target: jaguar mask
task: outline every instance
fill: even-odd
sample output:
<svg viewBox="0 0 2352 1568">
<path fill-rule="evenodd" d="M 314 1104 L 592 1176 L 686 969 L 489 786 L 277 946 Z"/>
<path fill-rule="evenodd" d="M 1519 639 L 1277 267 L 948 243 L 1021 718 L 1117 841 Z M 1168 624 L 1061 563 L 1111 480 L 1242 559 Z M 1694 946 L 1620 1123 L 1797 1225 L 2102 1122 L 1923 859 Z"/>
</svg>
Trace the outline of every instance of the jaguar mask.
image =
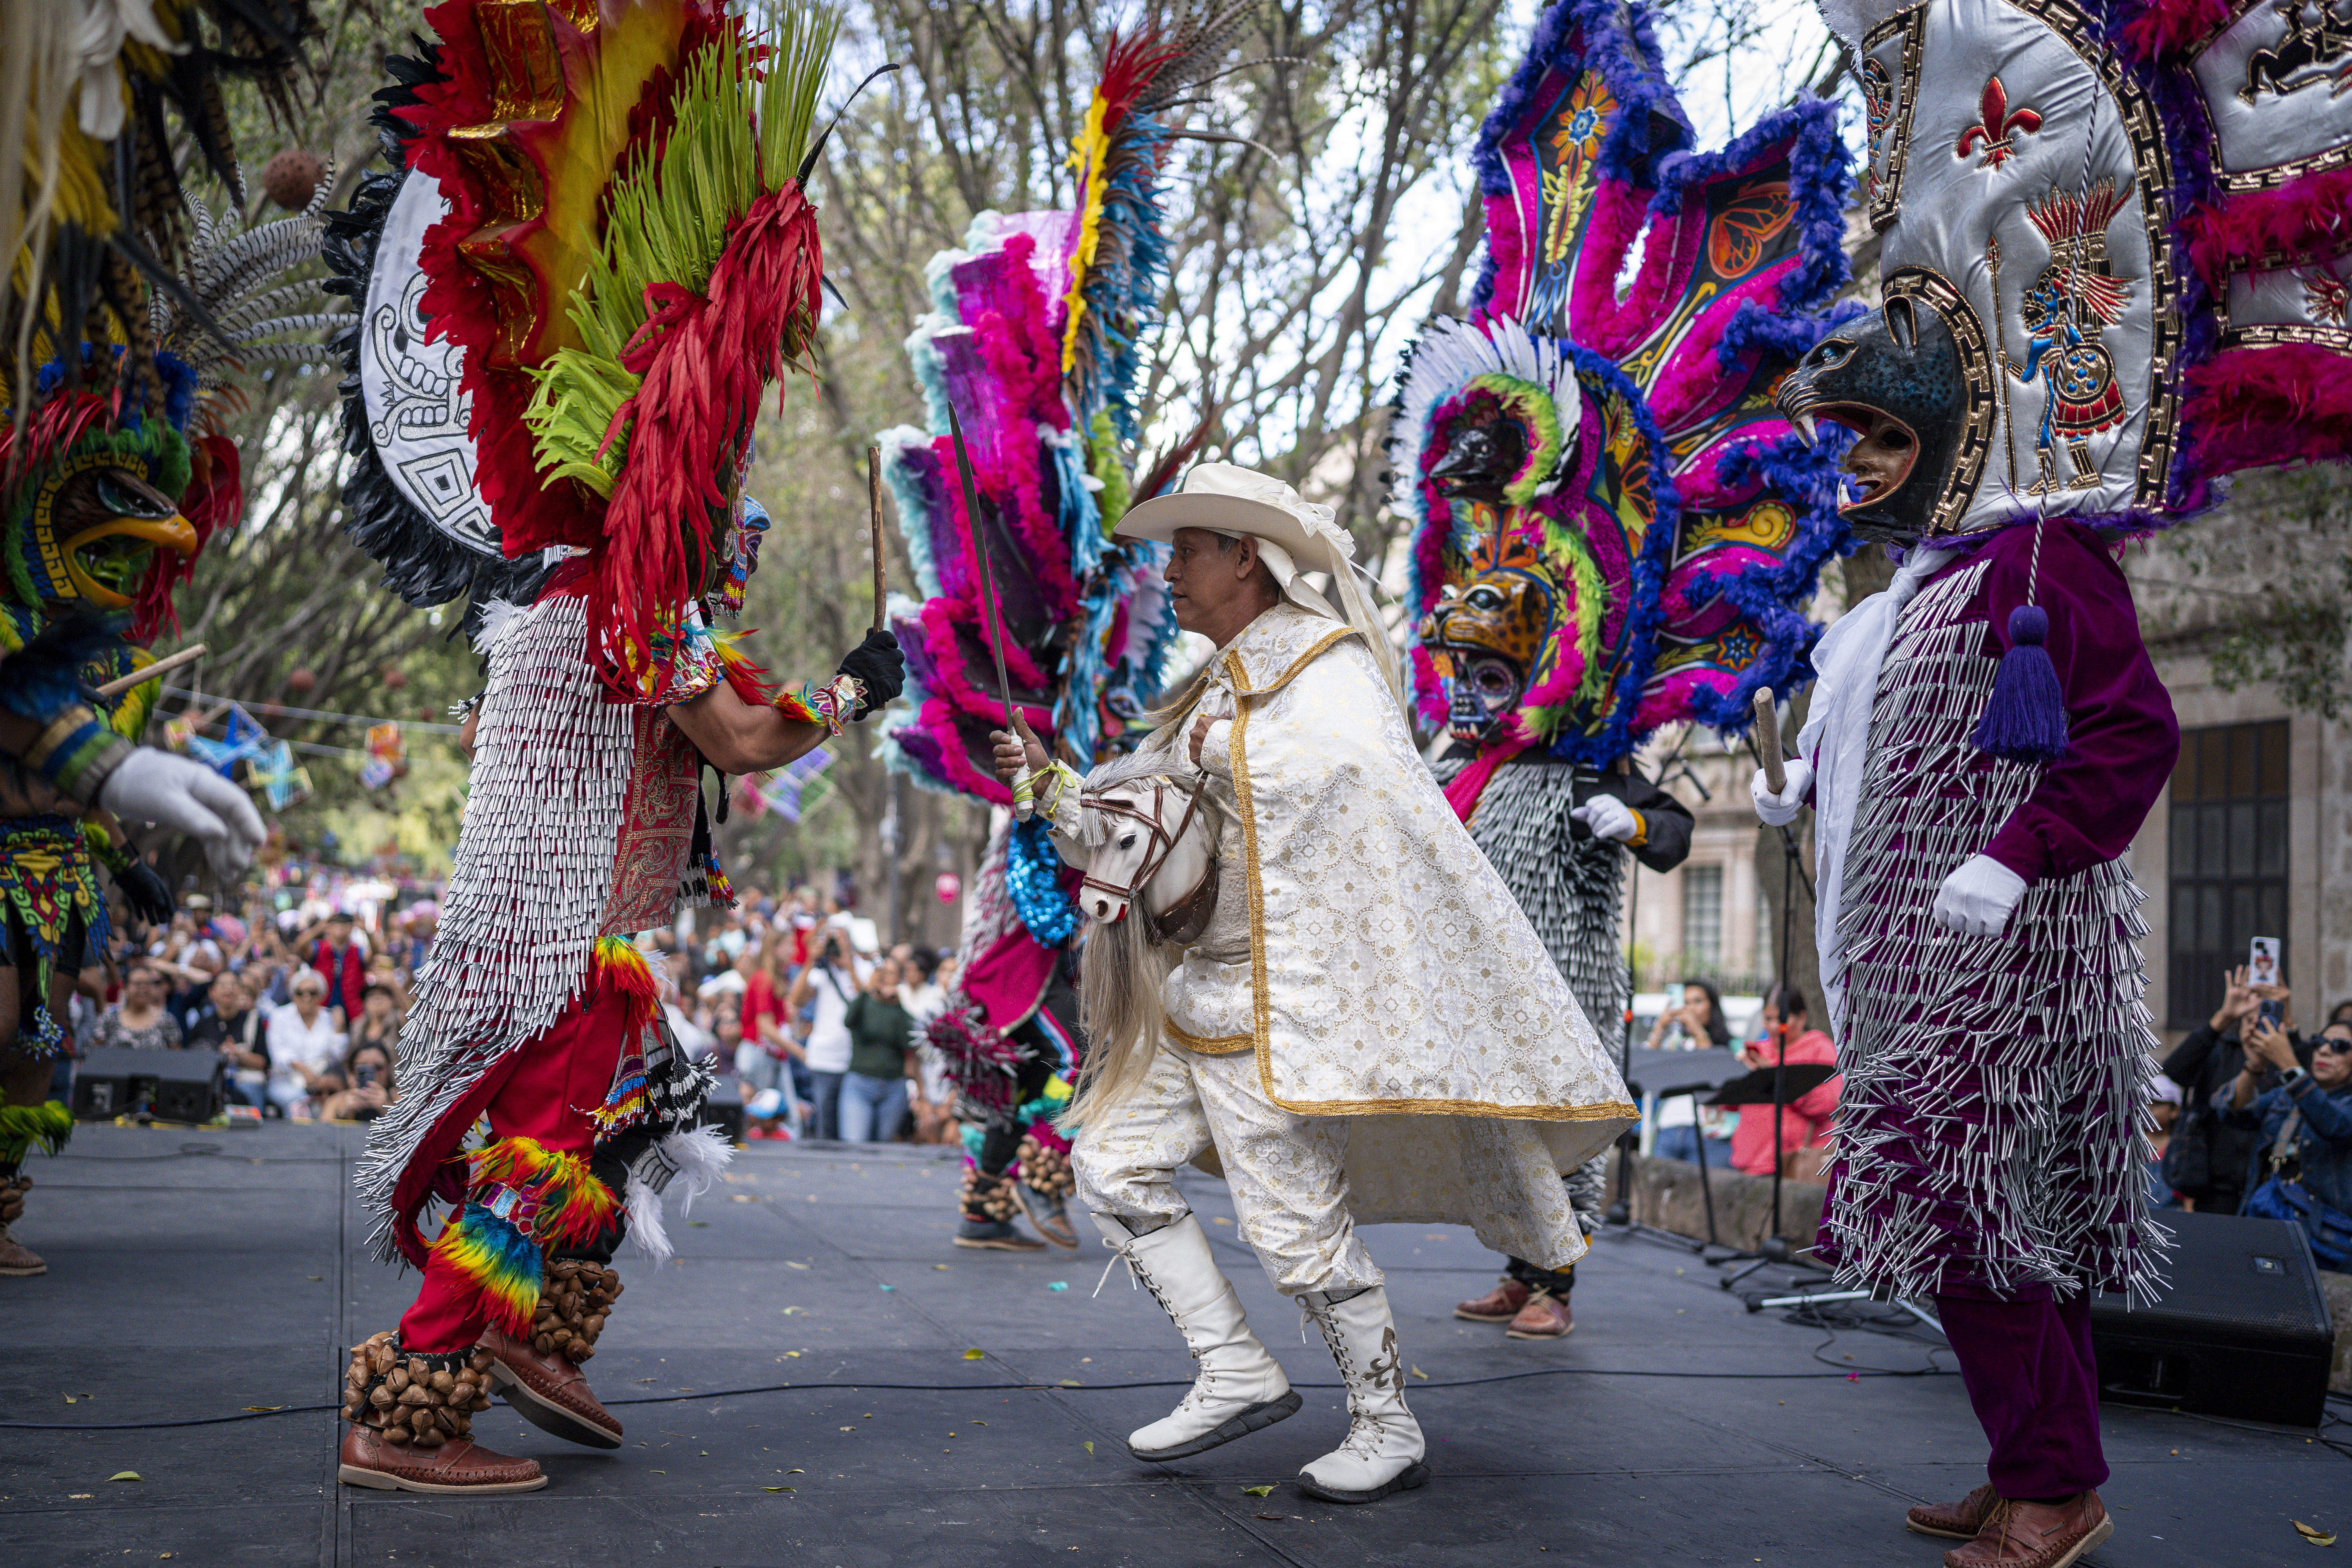
<svg viewBox="0 0 2352 1568">
<path fill-rule="evenodd" d="M 1559 586 L 1532 546 L 1507 531 L 1481 542 L 1471 557 L 1472 576 L 1462 585 L 1448 584 L 1417 629 L 1420 641 L 1427 647 L 1447 688 L 1449 734 L 1458 742 L 1475 744 L 1496 738 L 1504 721 L 1519 706 L 1550 638 L 1559 598 Z"/>
</svg>

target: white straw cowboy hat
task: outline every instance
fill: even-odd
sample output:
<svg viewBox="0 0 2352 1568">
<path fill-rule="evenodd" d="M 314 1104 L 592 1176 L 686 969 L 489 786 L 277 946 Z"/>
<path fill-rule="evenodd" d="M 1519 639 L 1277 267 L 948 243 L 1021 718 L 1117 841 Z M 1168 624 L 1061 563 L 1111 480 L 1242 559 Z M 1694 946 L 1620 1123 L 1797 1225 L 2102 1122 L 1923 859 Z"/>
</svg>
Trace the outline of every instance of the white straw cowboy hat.
<svg viewBox="0 0 2352 1568">
<path fill-rule="evenodd" d="M 1113 530 L 1113 540 L 1168 542 L 1180 529 L 1194 528 L 1229 536 L 1247 535 L 1258 541 L 1260 559 L 1268 566 L 1285 595 L 1306 610 L 1355 626 L 1366 637 L 1393 694 L 1399 691 L 1396 656 L 1384 626 L 1368 600 L 1353 563 L 1354 539 L 1338 524 L 1331 506 L 1307 501 L 1293 486 L 1271 476 L 1223 462 L 1202 462 L 1187 471 L 1180 489 L 1147 500 L 1128 510 Z M 1346 611 L 1344 615 L 1298 577 L 1303 571 L 1328 573 Z"/>
<path fill-rule="evenodd" d="M 1332 507 L 1306 501 L 1293 487 L 1271 476 L 1222 462 L 1202 462 L 1188 470 L 1181 489 L 1147 500 L 1128 510 L 1115 528 L 1114 539 L 1167 542 L 1180 528 L 1198 528 L 1229 535 L 1246 534 L 1261 540 L 1261 554 L 1286 589 L 1298 570 L 1319 571 L 1337 576 L 1346 572 L 1354 551 L 1354 540 L 1337 525 Z"/>
</svg>

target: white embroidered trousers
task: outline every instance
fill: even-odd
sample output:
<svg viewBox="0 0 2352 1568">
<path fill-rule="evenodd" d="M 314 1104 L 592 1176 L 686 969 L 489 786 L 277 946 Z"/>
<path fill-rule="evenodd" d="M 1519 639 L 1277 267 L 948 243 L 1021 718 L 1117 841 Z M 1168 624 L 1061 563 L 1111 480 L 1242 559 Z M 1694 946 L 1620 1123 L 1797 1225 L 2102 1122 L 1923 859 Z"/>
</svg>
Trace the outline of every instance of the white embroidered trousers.
<svg viewBox="0 0 2352 1568">
<path fill-rule="evenodd" d="M 1261 1087 L 1254 1051 L 1206 1056 L 1163 1044 L 1143 1085 L 1116 1113 L 1087 1125 L 1074 1145 L 1072 1162 L 1079 1197 L 1087 1207 L 1146 1231 L 1183 1217 L 1190 1205 L 1173 1185 L 1174 1172 L 1213 1146 L 1229 1184 L 1241 1230 L 1276 1289 L 1284 1294 L 1378 1287 L 1384 1279 L 1355 1231 L 1343 1165 L 1349 1130 L 1348 1118 L 1297 1116 L 1272 1104 Z"/>
</svg>

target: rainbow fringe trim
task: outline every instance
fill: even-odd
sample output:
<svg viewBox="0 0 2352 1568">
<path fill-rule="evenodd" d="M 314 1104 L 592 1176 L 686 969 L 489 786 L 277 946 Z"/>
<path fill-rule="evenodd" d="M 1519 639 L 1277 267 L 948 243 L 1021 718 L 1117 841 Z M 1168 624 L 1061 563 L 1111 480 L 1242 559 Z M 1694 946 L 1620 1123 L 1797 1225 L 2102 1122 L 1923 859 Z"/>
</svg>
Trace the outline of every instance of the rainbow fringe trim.
<svg viewBox="0 0 2352 1568">
<path fill-rule="evenodd" d="M 528 1335 L 540 1297 L 544 1248 L 584 1245 L 613 1222 L 616 1201 L 579 1156 L 547 1149 L 530 1138 L 516 1137 L 494 1142 L 469 1156 L 468 1199 L 430 1249 L 473 1286 L 481 1298 L 494 1324 L 519 1339 Z"/>
<path fill-rule="evenodd" d="M 733 908 L 738 900 L 730 879 L 714 852 L 706 858 L 705 869 L 709 900 L 713 906 L 720 908 Z"/>
<path fill-rule="evenodd" d="M 0 1163 L 16 1164 L 36 1142 L 49 1155 L 58 1154 L 71 1137 L 76 1124 L 68 1107 L 57 1101 L 46 1101 L 37 1105 L 0 1107 Z"/>
<path fill-rule="evenodd" d="M 490 1323 L 517 1339 L 528 1338 L 541 1289 L 542 1251 L 538 1243 L 480 1203 L 468 1201 L 437 1237 L 430 1250 L 467 1280 L 484 1302 Z"/>
<path fill-rule="evenodd" d="M 634 1044 L 636 1035 L 651 1024 L 659 1006 L 660 988 L 641 951 L 628 938 L 606 936 L 598 938 L 592 959 L 592 977 L 596 984 L 609 985 L 622 993 L 629 1001 L 628 1037 Z"/>
<path fill-rule="evenodd" d="M 605 1101 L 587 1113 L 598 1129 L 599 1143 L 625 1129 L 645 1121 L 650 1110 L 647 1098 L 648 1076 L 643 1057 L 633 1050 L 627 1055 Z"/>
</svg>

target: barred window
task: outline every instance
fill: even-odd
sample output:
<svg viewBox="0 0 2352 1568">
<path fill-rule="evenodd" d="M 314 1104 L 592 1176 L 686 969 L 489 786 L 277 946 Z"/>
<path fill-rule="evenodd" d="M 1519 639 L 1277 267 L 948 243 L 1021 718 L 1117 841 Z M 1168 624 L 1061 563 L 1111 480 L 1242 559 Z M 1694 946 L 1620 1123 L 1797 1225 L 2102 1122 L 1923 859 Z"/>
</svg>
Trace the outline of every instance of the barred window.
<svg viewBox="0 0 2352 1568">
<path fill-rule="evenodd" d="M 2168 1025 L 2189 1028 L 2210 1016 L 2221 999 L 2223 973 L 2245 963 L 2250 940 L 2258 934 L 2286 940 L 2287 900 L 2289 723 L 2284 721 L 2214 727 L 2185 732 L 2169 795 Z M 2290 979 L 2295 973 L 2292 955 L 2282 948 L 2282 962 Z"/>
<path fill-rule="evenodd" d="M 1722 960 L 1724 868 L 1720 864 L 1701 866 L 1686 865 L 1683 869 L 1683 956 L 1687 964 L 1708 972 L 1719 967 Z"/>
</svg>

